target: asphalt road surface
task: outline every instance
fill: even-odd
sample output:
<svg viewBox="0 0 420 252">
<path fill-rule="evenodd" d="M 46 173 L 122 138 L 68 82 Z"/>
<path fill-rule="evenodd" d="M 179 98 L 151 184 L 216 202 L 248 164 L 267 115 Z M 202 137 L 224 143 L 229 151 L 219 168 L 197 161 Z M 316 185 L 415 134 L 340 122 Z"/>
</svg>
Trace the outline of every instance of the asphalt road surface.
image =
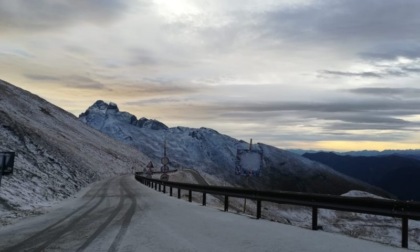
<svg viewBox="0 0 420 252">
<path fill-rule="evenodd" d="M 401 249 L 335 234 L 309 230 L 252 218 L 231 213 L 226 213 L 214 208 L 201 206 L 196 203 L 191 203 L 164 195 L 140 184 L 131 175 L 113 178 L 94 184 L 83 196 L 63 202 L 46 214 L 25 219 L 13 225 L 0 228 L 0 251 L 7 252 L 34 251 L 219 251 L 381 251 L 407 251 Z"/>
</svg>

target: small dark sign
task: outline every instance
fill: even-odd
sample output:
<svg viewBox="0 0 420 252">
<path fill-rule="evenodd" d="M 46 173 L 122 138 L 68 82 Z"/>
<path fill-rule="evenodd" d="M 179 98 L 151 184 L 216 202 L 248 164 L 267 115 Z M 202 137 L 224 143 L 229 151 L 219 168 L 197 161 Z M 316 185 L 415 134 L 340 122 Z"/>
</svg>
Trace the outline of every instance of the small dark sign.
<svg viewBox="0 0 420 252">
<path fill-rule="evenodd" d="M 165 173 L 164 173 L 160 176 L 160 180 L 164 181 L 168 181 L 169 179 L 169 175 Z"/>
<path fill-rule="evenodd" d="M 14 164 L 15 152 L 0 152 L 0 169 L 2 173 L 2 175 L 11 175 L 13 174 Z"/>
<path fill-rule="evenodd" d="M 153 169 L 154 167 L 153 163 L 152 162 L 151 160 L 147 165 L 146 167 L 150 169 Z"/>
</svg>

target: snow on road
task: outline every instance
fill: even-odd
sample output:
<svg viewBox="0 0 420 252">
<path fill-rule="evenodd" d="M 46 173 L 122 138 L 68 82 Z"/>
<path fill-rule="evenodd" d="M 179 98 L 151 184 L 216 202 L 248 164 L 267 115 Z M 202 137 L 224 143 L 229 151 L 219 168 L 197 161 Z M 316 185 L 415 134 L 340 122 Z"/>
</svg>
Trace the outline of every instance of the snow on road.
<svg viewBox="0 0 420 252">
<path fill-rule="evenodd" d="M 140 184 L 131 176 L 123 176 L 96 183 L 84 194 L 74 199 L 65 201 L 45 215 L 25 219 L 13 225 L 0 228 L 0 251 L 143 251 L 306 251 L 408 251 L 402 249 L 336 234 L 309 230 L 296 227 L 220 211 L 220 210 L 191 203 L 164 195 Z"/>
</svg>

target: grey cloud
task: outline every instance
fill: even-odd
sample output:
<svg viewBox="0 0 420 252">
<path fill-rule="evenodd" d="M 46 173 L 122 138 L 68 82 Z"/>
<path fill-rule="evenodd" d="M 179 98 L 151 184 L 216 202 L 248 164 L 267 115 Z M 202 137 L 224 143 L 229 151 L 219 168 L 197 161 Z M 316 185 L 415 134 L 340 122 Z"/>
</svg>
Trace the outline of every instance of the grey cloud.
<svg viewBox="0 0 420 252">
<path fill-rule="evenodd" d="M 144 99 L 132 102 L 130 105 L 141 105 L 152 104 L 167 103 L 173 100 L 172 99 L 160 98 L 149 98 L 153 96 L 178 95 L 194 93 L 205 90 L 202 88 L 172 83 L 170 84 L 151 82 L 153 81 L 145 81 L 139 83 L 135 85 L 125 85 L 117 87 L 120 90 L 126 90 L 126 92 L 134 93 L 138 94 L 143 97 L 147 97 L 150 99 Z"/>
<path fill-rule="evenodd" d="M 148 100 L 148 103 L 154 102 L 162 107 L 179 111 L 189 111 L 184 116 L 193 120 L 197 119 L 197 115 L 206 115 L 217 120 L 225 121 L 248 122 L 261 122 L 268 127 L 291 126 L 295 126 L 300 125 L 306 128 L 310 128 L 323 129 L 327 132 L 341 132 L 344 130 L 390 130 L 409 131 L 420 129 L 420 122 L 414 121 L 410 121 L 398 118 L 399 116 L 415 115 L 419 114 L 420 101 L 414 100 L 407 101 L 397 100 L 390 100 L 334 102 L 327 103 L 317 102 L 254 102 L 242 103 L 224 102 L 216 104 L 205 104 L 195 101 L 186 101 L 175 99 Z M 132 105 L 145 105 L 143 101 Z"/>
<path fill-rule="evenodd" d="M 163 104 L 174 103 L 182 103 L 186 102 L 186 100 L 177 98 L 169 97 L 165 97 L 167 98 L 159 98 L 142 100 L 130 102 L 123 103 L 126 105 L 131 105 L 142 106 L 149 105 L 160 104 L 165 103 Z"/>
<path fill-rule="evenodd" d="M 373 95 L 382 96 L 390 96 L 401 95 L 410 97 L 411 96 L 416 96 L 420 95 L 420 89 L 418 88 L 395 88 L 383 87 L 380 87 L 376 88 L 362 88 L 352 89 L 348 90 L 349 92 L 357 94 Z"/>
<path fill-rule="evenodd" d="M 15 56 L 25 58 L 34 58 L 35 56 L 27 51 L 22 49 L 16 48 L 14 48 L 12 49 L 0 51 L 0 55 L 9 56 Z M 1 23 L 0 25 L 1 27 Z"/>
<path fill-rule="evenodd" d="M 377 72 L 350 72 L 338 71 L 326 70 L 321 73 L 323 73 L 329 75 L 343 76 L 346 77 L 368 77 L 381 78 L 385 75 Z"/>
<path fill-rule="evenodd" d="M 402 67 L 401 69 L 406 72 L 416 73 L 420 73 L 420 68 L 416 67 Z"/>
<path fill-rule="evenodd" d="M 106 89 L 105 85 L 99 82 L 88 77 L 76 75 L 71 75 L 73 76 L 68 76 L 63 78 L 62 81 L 66 86 L 75 88 L 86 89 Z"/>
<path fill-rule="evenodd" d="M 85 54 L 89 51 L 88 50 L 80 46 L 74 45 L 68 45 L 64 47 L 66 48 L 65 49 L 70 52 L 73 53 L 81 54 Z"/>
<path fill-rule="evenodd" d="M 402 126 L 407 126 L 411 123 L 408 121 L 396 118 L 389 117 L 383 116 L 376 116 L 368 114 L 363 114 L 357 113 L 359 114 L 337 114 L 330 116 L 332 115 L 324 115 L 322 119 L 339 120 L 341 121 L 353 123 L 360 124 L 391 125 Z"/>
<path fill-rule="evenodd" d="M 25 77 L 32 80 L 41 81 L 59 81 L 60 79 L 60 78 L 53 76 L 46 75 L 34 74 L 24 74 Z"/>
<path fill-rule="evenodd" d="M 315 120 L 318 127 L 326 127 L 331 130 L 364 130 L 368 129 L 389 130 L 405 130 L 420 129 L 419 123 L 405 120 L 398 118 L 399 116 L 420 114 L 419 110 L 420 102 L 416 101 L 406 101 L 384 100 L 382 101 L 338 102 L 330 103 L 298 103 L 282 102 L 274 103 L 244 104 L 237 105 L 231 104 L 226 104 L 213 108 L 217 113 L 223 111 L 223 113 L 229 115 L 237 113 L 249 121 L 254 120 L 259 120 L 262 113 L 270 116 L 269 121 L 278 121 L 275 118 L 286 119 L 288 125 L 295 123 L 295 125 L 302 124 L 304 119 L 311 121 Z"/>
<path fill-rule="evenodd" d="M 408 70 L 404 68 L 400 68 L 399 70 L 391 69 L 386 69 L 382 71 L 378 71 L 374 72 L 375 71 L 359 72 L 353 72 L 339 71 L 325 70 L 321 72 L 321 74 L 345 77 L 352 77 L 373 78 L 384 78 L 389 76 L 402 77 L 408 76 L 408 72 L 416 72 L 415 70 L 413 71 Z"/>
<path fill-rule="evenodd" d="M 52 82 L 66 86 L 71 87 L 85 89 L 105 89 L 105 85 L 95 80 L 88 77 L 78 75 L 60 76 L 56 76 L 37 74 L 24 74 L 25 77 L 32 80 L 39 81 Z"/>
<path fill-rule="evenodd" d="M 387 101 L 374 101 L 352 102 L 336 102 L 332 103 L 310 102 L 264 102 L 252 104 L 249 103 L 245 104 L 227 104 L 219 109 L 225 109 L 229 106 L 230 109 L 234 111 L 251 111 L 255 112 L 270 111 L 298 111 L 321 112 L 353 112 L 376 111 L 390 111 L 399 109 L 412 111 L 414 113 L 418 113 L 420 105 L 420 101 L 411 101 L 407 102 L 401 101 Z"/>
<path fill-rule="evenodd" d="M 412 0 L 403 1 L 387 0 L 377 0 L 359 1 L 345 0 L 341 1 L 329 0 L 320 2 L 316 1 L 309 5 L 302 7 L 277 10 L 264 14 L 263 19 L 266 30 L 269 34 L 287 39 L 286 35 L 296 38 L 309 40 L 313 39 L 326 41 L 333 39 L 347 43 L 351 40 L 357 40 L 364 41 L 368 40 L 390 41 L 404 39 L 417 39 L 420 33 L 420 16 L 418 15 L 420 8 L 420 2 Z"/>
<path fill-rule="evenodd" d="M 24 0 L 0 0 L 0 30 L 41 30 L 58 28 L 80 22 L 93 22 L 100 24 L 116 17 L 125 9 L 129 1 L 121 0 L 91 0 L 81 1 L 61 0 L 57 1 L 43 0 L 32 1 Z"/>
<path fill-rule="evenodd" d="M 381 60 L 395 60 L 399 57 L 403 57 L 411 59 L 415 59 L 420 58 L 420 47 L 417 42 L 405 41 L 395 41 L 391 42 L 378 42 L 380 43 L 375 45 L 367 51 L 360 53 L 361 56 L 366 59 Z"/>
<path fill-rule="evenodd" d="M 388 131 L 391 129 L 387 128 L 378 126 L 368 127 L 367 128 L 357 125 L 348 124 L 344 123 L 337 123 L 328 125 L 323 128 L 324 131 L 320 137 L 319 135 L 319 140 L 339 140 L 362 141 L 397 141 L 407 139 L 412 132 L 411 131 L 403 130 L 396 128 L 391 132 Z M 377 132 L 374 134 L 370 134 L 344 133 L 350 130 L 374 130 Z M 381 133 L 376 130 L 387 130 L 387 133 Z"/>
<path fill-rule="evenodd" d="M 335 131 L 348 130 L 392 130 L 407 131 L 411 131 L 418 130 L 419 125 L 417 123 L 416 127 L 411 127 L 411 128 L 404 125 L 394 124 L 377 124 L 373 123 L 365 124 L 350 123 L 343 122 L 339 123 L 331 123 L 324 126 L 324 130 L 328 130 L 327 131 L 331 130 Z"/>
<path fill-rule="evenodd" d="M 128 50 L 128 51 L 130 55 L 130 60 L 129 64 L 134 66 L 143 65 L 157 65 L 164 61 L 163 59 L 158 59 L 158 56 L 153 52 L 149 50 L 142 48 L 133 48 Z"/>
</svg>

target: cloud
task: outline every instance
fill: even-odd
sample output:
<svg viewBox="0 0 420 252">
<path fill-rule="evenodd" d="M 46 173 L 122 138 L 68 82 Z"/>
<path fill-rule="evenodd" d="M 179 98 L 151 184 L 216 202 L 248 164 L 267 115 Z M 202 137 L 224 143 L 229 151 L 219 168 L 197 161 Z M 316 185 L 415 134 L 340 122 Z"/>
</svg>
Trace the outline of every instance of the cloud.
<svg viewBox="0 0 420 252">
<path fill-rule="evenodd" d="M 347 90 L 349 92 L 357 94 L 369 95 L 382 96 L 393 96 L 400 95 L 408 97 L 414 97 L 412 96 L 418 97 L 420 94 L 420 89 L 418 88 L 400 88 L 380 87 L 370 87 L 366 88 L 359 88 Z"/>
<path fill-rule="evenodd" d="M 24 74 L 25 77 L 32 80 L 39 81 L 60 81 L 61 79 L 57 77 L 53 76 L 46 75 L 34 74 Z"/>
<path fill-rule="evenodd" d="M 317 2 L 297 8 L 279 9 L 263 14 L 262 19 L 268 35 L 279 37 L 285 39 L 289 39 L 286 35 L 290 35 L 290 38 L 295 39 L 326 41 L 333 39 L 338 41 L 342 41 L 346 44 L 357 41 L 391 41 L 403 39 L 417 39 L 420 35 L 419 31 L 420 27 L 420 16 L 417 14 L 420 9 L 420 2 L 411 0 L 402 2 L 391 0 L 380 0 L 358 1 L 345 0 L 341 1 L 329 0 Z"/>
<path fill-rule="evenodd" d="M 216 106 L 221 110 L 227 109 L 233 111 L 263 112 L 274 111 L 297 111 L 320 112 L 354 112 L 375 111 L 379 112 L 384 111 L 392 111 L 401 109 L 411 111 L 416 115 L 420 106 L 420 101 L 410 101 L 380 100 L 365 100 L 363 101 L 354 101 L 332 102 L 269 102 L 249 103 L 241 104 L 231 104 L 227 103 Z"/>
<path fill-rule="evenodd" d="M 417 42 L 410 41 L 406 41 L 402 37 L 403 41 L 380 42 L 376 43 L 370 48 L 366 51 L 359 53 L 361 57 L 366 59 L 381 60 L 397 60 L 400 56 L 408 59 L 416 59 L 420 58 L 420 47 Z"/>
<path fill-rule="evenodd" d="M 93 89 L 97 90 L 102 89 L 106 89 L 107 87 L 102 83 L 88 77 L 76 75 L 70 75 L 72 76 L 67 76 L 63 78 L 62 77 L 62 82 L 68 87 L 84 89 Z"/>
<path fill-rule="evenodd" d="M 325 70 L 321 73 L 323 73 L 327 75 L 343 76 L 346 77 L 368 77 L 379 78 L 383 78 L 384 76 L 384 74 L 377 72 L 349 72 L 339 71 Z"/>
<path fill-rule="evenodd" d="M 129 1 L 121 0 L 89 0 L 83 1 L 61 0 L 54 1 L 46 0 L 29 1 L 27 0 L 15 0 L 11 1 L 5 0 L 0 0 L 0 31 L 17 31 L 15 30 L 31 31 L 51 29 L 57 29 L 77 23 L 88 22 L 99 24 L 112 20 L 121 14 L 126 8 Z"/>
<path fill-rule="evenodd" d="M 61 76 L 57 76 L 37 74 L 24 74 L 25 77 L 31 80 L 45 82 L 47 82 L 74 88 L 87 89 L 92 89 L 96 90 L 105 89 L 105 85 L 100 82 L 85 76 L 77 75 Z"/>
<path fill-rule="evenodd" d="M 332 131 L 336 132 L 339 131 L 339 132 L 346 131 L 361 131 L 374 130 L 378 131 L 379 130 L 394 131 L 398 130 L 399 131 L 417 131 L 420 125 L 419 124 L 413 125 L 412 126 L 414 127 L 409 127 L 406 125 L 392 124 L 374 123 L 364 124 L 360 124 L 341 122 L 337 122 L 335 123 L 330 123 L 324 126 L 323 130 L 327 131 L 325 132 Z"/>
<path fill-rule="evenodd" d="M 391 66 L 379 71 L 367 71 L 357 72 L 343 71 L 339 71 L 327 70 L 321 71 L 321 76 L 323 75 L 327 75 L 345 77 L 352 77 L 371 78 L 375 78 L 398 77 L 407 77 L 407 76 L 420 73 L 420 68 L 418 68 L 411 66 Z M 412 65 L 417 66 L 417 63 Z"/>
</svg>

